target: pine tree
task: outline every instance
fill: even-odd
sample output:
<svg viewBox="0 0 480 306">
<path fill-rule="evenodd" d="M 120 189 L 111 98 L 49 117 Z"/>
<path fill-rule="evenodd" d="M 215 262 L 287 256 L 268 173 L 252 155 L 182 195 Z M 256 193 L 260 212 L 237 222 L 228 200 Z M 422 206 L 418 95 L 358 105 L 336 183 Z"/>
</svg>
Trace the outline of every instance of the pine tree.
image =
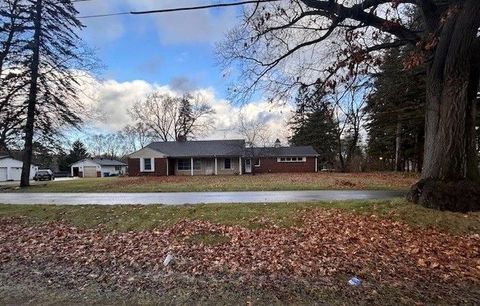
<svg viewBox="0 0 480 306">
<path fill-rule="evenodd" d="M 424 67 L 419 67 L 413 71 L 407 71 L 404 67 L 404 61 L 408 50 L 392 49 L 385 57 L 381 67 L 381 72 L 377 75 L 374 83 L 375 91 L 368 99 L 366 109 L 369 121 L 366 127 L 368 132 L 368 146 L 367 151 L 372 163 L 380 159 L 385 166 L 398 171 L 402 170 L 406 161 L 414 161 L 417 166 L 417 171 L 421 170 L 423 155 L 424 113 L 425 97 L 425 80 Z"/>
<path fill-rule="evenodd" d="M 27 0 L 25 8 L 30 17 L 25 22 L 27 30 L 22 34 L 28 38 L 25 47 L 25 54 L 20 66 L 24 69 L 24 73 L 28 83 L 28 97 L 25 104 L 27 111 L 24 133 L 24 150 L 22 175 L 20 186 L 29 186 L 30 168 L 33 150 L 33 140 L 36 135 L 40 135 L 45 138 L 50 138 L 65 124 L 76 126 L 82 121 L 77 114 L 75 107 L 80 105 L 76 92 L 77 82 L 77 76 L 72 68 L 83 67 L 84 59 L 80 53 L 79 48 L 80 40 L 76 32 L 84 27 L 76 16 L 78 14 L 71 0 Z"/>
<path fill-rule="evenodd" d="M 179 115 L 178 113 L 177 125 L 176 140 L 180 140 L 182 139 L 186 140 L 191 133 L 192 132 L 191 128 L 194 121 L 192 107 L 190 100 L 192 98 L 188 95 L 185 95 L 180 102 Z"/>
<path fill-rule="evenodd" d="M 66 159 L 66 163 L 69 165 L 76 162 L 90 157 L 86 147 L 80 140 L 76 140 L 72 145 L 72 147 L 69 152 L 65 159 Z"/>
<path fill-rule="evenodd" d="M 291 144 L 299 146 L 302 145 L 311 145 L 319 154 L 321 163 L 330 165 L 334 163 L 337 149 L 337 132 L 338 126 L 334 119 L 331 105 L 325 102 L 316 94 L 311 95 L 307 90 L 301 89 L 296 99 L 297 109 L 290 123 L 292 132 L 292 136 L 289 140 Z"/>
</svg>

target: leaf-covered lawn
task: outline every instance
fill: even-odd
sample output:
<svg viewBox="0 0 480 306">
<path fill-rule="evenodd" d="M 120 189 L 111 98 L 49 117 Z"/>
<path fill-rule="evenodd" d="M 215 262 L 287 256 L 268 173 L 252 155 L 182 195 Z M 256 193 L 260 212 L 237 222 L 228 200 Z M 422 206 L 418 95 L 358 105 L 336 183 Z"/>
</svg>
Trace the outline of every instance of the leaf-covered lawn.
<svg viewBox="0 0 480 306">
<path fill-rule="evenodd" d="M 468 215 L 431 211 L 397 200 L 393 201 L 254 205 L 221 205 L 190 207 L 137 206 L 129 207 L 0 206 L 0 303 L 26 302 L 67 304 L 74 302 L 109 304 L 123 303 L 130 304 L 171 304 L 199 302 L 203 304 L 342 304 L 346 303 L 391 304 L 437 303 L 448 304 L 476 304 L 480 296 L 480 214 L 474 213 Z M 348 287 L 347 282 L 352 275 L 364 280 L 360 287 Z M 164 268 L 162 262 L 169 252 L 175 259 L 174 264 Z"/>
<path fill-rule="evenodd" d="M 67 181 L 40 182 L 31 187 L 22 189 L 21 191 L 30 192 L 169 192 L 192 191 L 256 191 L 279 190 L 306 190 L 329 189 L 379 189 L 394 190 L 407 189 L 418 180 L 418 175 L 409 173 L 375 172 L 377 173 L 306 173 L 249 175 L 235 176 L 193 176 L 147 177 L 124 177 L 89 179 L 79 179 Z M 3 191 L 15 191 L 16 187 L 6 186 Z"/>
</svg>

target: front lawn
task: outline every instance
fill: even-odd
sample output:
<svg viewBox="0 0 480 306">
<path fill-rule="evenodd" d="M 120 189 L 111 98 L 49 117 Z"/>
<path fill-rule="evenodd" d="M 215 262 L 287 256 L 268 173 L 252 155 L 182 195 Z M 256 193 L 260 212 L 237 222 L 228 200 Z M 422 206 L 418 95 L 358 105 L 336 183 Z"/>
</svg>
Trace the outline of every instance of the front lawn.
<svg viewBox="0 0 480 306">
<path fill-rule="evenodd" d="M 41 182 L 20 190 L 24 192 L 177 192 L 200 191 L 260 191 L 283 190 L 306 190 L 339 189 L 373 190 L 377 189 L 390 190 L 405 190 L 418 180 L 417 174 L 405 173 L 379 172 L 377 173 L 309 173 L 249 175 L 235 176 L 196 176 L 144 177 L 121 177 L 113 178 L 81 179 L 53 182 Z M 15 186 L 7 186 L 2 189 L 7 192 L 18 191 Z"/>
<path fill-rule="evenodd" d="M 311 203 L 203 205 L 175 207 L 167 206 L 40 206 L 0 205 L 0 304 L 141 304 L 294 304 L 476 304 L 480 296 L 480 213 L 461 214 L 428 210 L 399 199 L 387 201 L 367 201 Z M 351 276 L 358 276 L 363 282 L 359 287 L 351 287 L 346 283 Z M 165 268 L 163 261 L 168 252 L 174 256 L 174 263 Z"/>
</svg>

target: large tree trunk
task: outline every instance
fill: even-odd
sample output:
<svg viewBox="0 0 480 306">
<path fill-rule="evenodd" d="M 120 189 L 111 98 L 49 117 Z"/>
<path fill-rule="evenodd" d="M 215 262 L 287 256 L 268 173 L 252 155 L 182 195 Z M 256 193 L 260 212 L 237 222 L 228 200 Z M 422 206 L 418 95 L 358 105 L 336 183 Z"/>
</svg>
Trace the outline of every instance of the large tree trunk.
<svg viewBox="0 0 480 306">
<path fill-rule="evenodd" d="M 476 101 L 472 92 L 478 90 L 479 76 L 476 69 L 471 69 L 477 65 L 474 57 L 476 36 L 480 23 L 480 1 L 467 1 L 457 14 L 453 14 L 445 22 L 433 59 L 428 68 L 427 75 L 425 150 L 421 181 L 414 185 L 409 195 L 409 199 L 428 207 L 456 211 L 471 211 L 480 209 L 480 186 L 478 168 L 473 141 L 475 137 L 475 127 Z"/>
<path fill-rule="evenodd" d="M 28 100 L 27 117 L 25 128 L 25 139 L 23 159 L 23 165 L 20 186 L 25 187 L 30 185 L 30 170 L 32 162 L 33 152 L 33 142 L 35 118 L 37 95 L 38 86 L 37 85 L 39 72 L 40 58 L 40 46 L 41 26 L 42 0 L 37 0 L 35 8 L 34 31 L 33 47 L 32 60 L 30 68 L 31 76 Z"/>
</svg>

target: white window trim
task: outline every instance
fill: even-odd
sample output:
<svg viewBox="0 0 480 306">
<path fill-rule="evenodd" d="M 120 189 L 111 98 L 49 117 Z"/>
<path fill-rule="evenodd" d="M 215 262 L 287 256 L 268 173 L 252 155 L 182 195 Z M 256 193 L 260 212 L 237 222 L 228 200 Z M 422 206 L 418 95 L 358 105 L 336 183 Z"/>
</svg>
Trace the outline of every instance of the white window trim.
<svg viewBox="0 0 480 306">
<path fill-rule="evenodd" d="M 145 157 L 140 159 L 140 168 L 141 172 L 154 172 L 155 170 L 155 159 L 150 157 Z M 146 170 L 145 167 L 145 159 L 150 159 L 151 163 L 151 168 L 150 170 Z"/>
<path fill-rule="evenodd" d="M 258 160 L 258 164 L 255 163 L 255 159 L 254 158 L 253 163 L 254 167 L 260 167 L 261 165 L 261 161 L 259 157 Z"/>
<path fill-rule="evenodd" d="M 280 157 L 277 158 L 277 162 L 280 163 L 297 163 L 306 162 L 306 157 L 298 157 L 292 156 L 294 157 L 281 157 L 286 159 L 289 158 L 296 158 L 298 159 L 294 161 L 292 160 L 284 160 L 282 161 Z M 300 158 L 301 158 L 301 160 L 297 160 Z"/>
</svg>

